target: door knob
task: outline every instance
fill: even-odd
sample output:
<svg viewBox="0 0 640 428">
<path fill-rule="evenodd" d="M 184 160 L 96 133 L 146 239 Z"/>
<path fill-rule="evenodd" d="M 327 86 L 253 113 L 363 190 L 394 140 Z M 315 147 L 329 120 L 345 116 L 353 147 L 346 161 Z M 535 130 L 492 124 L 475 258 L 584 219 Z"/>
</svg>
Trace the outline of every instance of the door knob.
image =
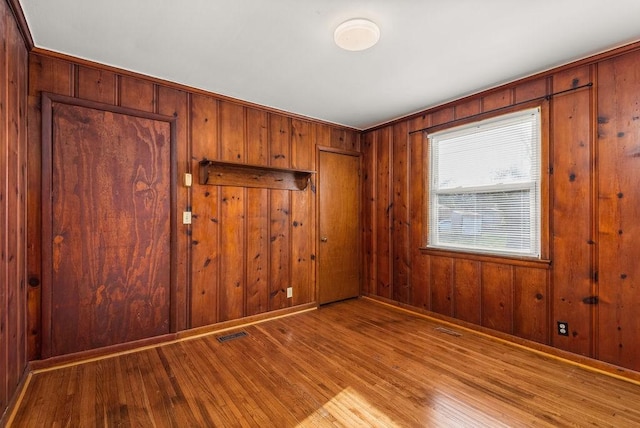
<svg viewBox="0 0 640 428">
<path fill-rule="evenodd" d="M 326 237 L 321 237 L 321 242 L 327 242 L 328 240 L 328 238 Z"/>
</svg>

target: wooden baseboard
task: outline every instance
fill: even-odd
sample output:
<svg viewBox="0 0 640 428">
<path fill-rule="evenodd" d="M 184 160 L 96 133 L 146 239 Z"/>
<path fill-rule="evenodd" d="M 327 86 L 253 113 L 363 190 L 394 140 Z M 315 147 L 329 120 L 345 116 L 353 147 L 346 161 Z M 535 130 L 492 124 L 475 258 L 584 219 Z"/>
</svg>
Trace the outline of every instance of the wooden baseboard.
<svg viewBox="0 0 640 428">
<path fill-rule="evenodd" d="M 566 351 L 544 344 L 525 339 L 450 317 L 382 297 L 368 294 L 363 294 L 362 298 L 381 304 L 386 305 L 440 322 L 456 328 L 465 330 L 488 337 L 518 347 L 525 348 L 533 352 L 593 371 L 625 380 L 640 385 L 640 372 L 618 366 L 588 357 Z"/>
<path fill-rule="evenodd" d="M 76 353 L 53 357 L 43 360 L 36 360 L 29 363 L 28 372 L 36 373 L 85 363 L 140 351 L 181 341 L 193 339 L 207 335 L 215 334 L 234 329 L 296 314 L 317 309 L 317 304 L 313 302 L 306 304 L 272 311 L 257 315 L 219 323 L 155 337 Z"/>
<path fill-rule="evenodd" d="M 8 403 L 4 413 L 0 415 L 0 427 L 6 427 L 10 426 L 16 410 L 23 397 L 26 390 L 29 384 L 31 378 L 31 374 L 27 366 L 21 377 L 20 381 L 12 398 Z"/>
</svg>

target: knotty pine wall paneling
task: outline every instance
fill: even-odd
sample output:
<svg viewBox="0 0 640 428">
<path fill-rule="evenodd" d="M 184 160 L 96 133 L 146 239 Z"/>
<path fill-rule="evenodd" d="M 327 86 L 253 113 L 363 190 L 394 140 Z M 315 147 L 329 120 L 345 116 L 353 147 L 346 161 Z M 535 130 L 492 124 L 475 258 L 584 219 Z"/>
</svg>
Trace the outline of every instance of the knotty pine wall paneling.
<svg viewBox="0 0 640 428">
<path fill-rule="evenodd" d="M 291 249 L 291 192 L 285 190 L 269 189 L 270 198 L 269 223 L 270 259 L 269 270 L 270 277 L 269 286 L 269 310 L 280 309 L 288 306 L 288 300 L 286 296 L 286 290 L 291 284 L 291 267 L 289 261 Z M 269 119 L 270 151 L 269 162 L 270 166 L 283 167 L 290 167 L 290 119 L 273 113 Z"/>
<path fill-rule="evenodd" d="M 569 336 L 552 335 L 552 344 L 575 353 L 591 356 L 593 335 L 592 318 L 594 306 L 583 303 L 583 299 L 593 294 L 593 270 L 591 252 L 595 241 L 592 233 L 591 166 L 592 133 L 591 90 L 586 89 L 554 97 L 552 101 L 553 145 L 552 154 L 552 209 L 553 229 L 551 242 L 553 250 L 553 281 L 554 325 L 558 321 L 569 322 Z M 560 91 L 591 82 L 590 67 L 586 66 L 555 74 L 553 78 L 553 91 Z"/>
<path fill-rule="evenodd" d="M 401 122 L 393 127 L 393 178 L 391 219 L 394 252 L 393 287 L 393 300 L 408 304 L 411 300 L 411 290 L 410 275 L 411 267 L 410 248 L 409 195 L 412 179 L 409 161 L 409 153 L 407 123 Z"/>
<path fill-rule="evenodd" d="M 364 219 L 371 219 L 372 228 L 364 232 L 365 252 L 365 293 L 405 304 L 405 296 L 394 288 L 403 286 L 405 271 L 410 281 L 411 305 L 495 330 L 639 371 L 640 338 L 635 334 L 640 328 L 635 312 L 640 303 L 640 293 L 637 289 L 640 229 L 635 221 L 640 215 L 640 199 L 637 195 L 640 143 L 640 44 L 635 44 L 431 109 L 363 133 Z M 548 133 L 542 154 L 544 164 L 542 245 L 543 262 L 442 252 L 425 249 L 428 215 L 426 205 L 428 141 L 419 130 L 517 104 L 564 90 L 568 92 L 537 102 L 543 105 L 543 131 Z M 556 321 L 569 322 L 569 336 L 561 336 L 556 333 Z M 397 218 L 409 218 L 409 241 L 405 236 L 406 231 L 398 228 Z M 408 217 L 394 212 L 397 202 L 408 202 Z M 404 158 L 408 140 L 408 168 L 393 157 Z M 393 131 L 405 125 L 409 137 Z"/>
<path fill-rule="evenodd" d="M 174 260 L 178 281 L 174 298 L 177 303 L 172 309 L 173 332 L 315 302 L 315 255 L 316 225 L 315 176 L 304 191 L 201 185 L 197 182 L 199 162 L 204 159 L 313 170 L 316 166 L 316 146 L 360 152 L 360 136 L 356 131 L 274 111 L 227 98 L 68 57 L 39 51 L 30 54 L 29 97 L 29 164 L 34 166 L 29 170 L 28 271 L 32 286 L 28 289 L 29 359 L 39 359 L 41 338 L 40 241 L 40 198 L 41 188 L 40 161 L 40 96 L 43 91 L 142 110 L 176 118 L 177 162 L 177 249 Z M 184 172 L 193 173 L 194 183 L 189 189 L 181 184 Z M 192 211 L 192 225 L 182 225 L 182 211 Z M 293 298 L 286 298 L 286 287 L 293 287 Z"/>
<path fill-rule="evenodd" d="M 640 303 L 640 200 L 640 53 L 636 51 L 626 55 L 610 59 L 598 64 L 598 104 L 597 149 L 599 170 L 597 186 L 597 194 L 599 226 L 597 235 L 599 244 L 598 261 L 598 282 L 599 294 L 597 334 L 598 357 L 606 361 L 640 370 L 640 318 L 638 314 Z"/>
<path fill-rule="evenodd" d="M 269 189 L 252 188 L 247 190 L 246 225 L 247 229 L 246 292 L 246 308 L 248 316 L 263 313 L 269 311 L 269 243 Z M 247 108 L 247 163 L 261 165 L 268 165 L 269 153 L 269 129 L 268 124 L 269 116 L 267 112 Z"/>
<path fill-rule="evenodd" d="M 365 134 L 362 140 L 362 171 L 361 175 L 362 183 L 362 210 L 363 214 L 362 223 L 363 233 L 362 237 L 363 243 L 363 269 L 362 292 L 366 294 L 376 294 L 377 272 L 377 240 L 375 234 L 377 230 L 375 226 L 377 224 L 376 211 L 377 184 L 376 155 L 377 151 L 375 147 L 376 143 L 375 132 Z"/>
<path fill-rule="evenodd" d="M 313 287 L 315 275 L 314 250 L 314 228 L 315 198 L 307 196 L 306 192 L 291 192 L 291 284 L 295 291 L 292 298 L 292 305 L 297 305 L 315 300 L 315 287 Z M 312 126 L 310 122 L 296 119 L 291 120 L 291 168 L 315 171 L 315 148 L 312 138 Z"/>
<path fill-rule="evenodd" d="M 393 295 L 392 280 L 393 274 L 392 244 L 392 235 L 391 220 L 393 204 L 391 195 L 392 169 L 393 153 L 391 149 L 392 145 L 390 126 L 375 132 L 376 164 L 376 204 L 375 208 L 376 230 L 375 236 L 376 240 L 376 276 L 377 280 L 376 289 L 376 295 L 391 299 Z"/>
<path fill-rule="evenodd" d="M 14 14 L 8 3 L 3 1 L 0 5 L 0 104 L 0 187 L 0 402 L 0 420 L 14 395 L 25 371 L 27 363 L 26 343 L 27 339 L 26 309 L 27 305 L 26 252 L 27 238 L 26 234 L 27 164 L 27 110 L 26 99 L 28 74 L 27 69 L 27 48 L 21 34 Z"/>
<path fill-rule="evenodd" d="M 409 177 L 409 209 L 410 263 L 411 305 L 427 310 L 431 307 L 430 290 L 430 260 L 428 256 L 423 256 L 420 249 L 425 245 L 423 231 L 427 227 L 427 223 L 423 206 L 426 201 L 424 193 L 420 189 L 425 189 L 425 184 L 428 179 L 427 171 L 425 167 L 427 148 L 424 132 L 417 132 L 409 134 L 409 166 L 410 170 Z M 430 124 L 430 115 L 422 115 L 409 122 L 409 129 L 423 129 Z"/>
<path fill-rule="evenodd" d="M 199 211 L 192 213 L 191 237 L 206 237 L 206 242 L 201 242 L 195 238 L 191 240 L 192 253 L 190 307 L 190 324 L 193 328 L 215 323 L 218 319 L 218 294 L 220 253 L 219 252 L 220 227 L 219 196 L 220 188 L 216 186 L 201 186 L 193 185 L 192 190 L 192 206 L 197 206 Z M 202 159 L 209 158 L 217 159 L 219 155 L 218 115 L 219 103 L 215 98 L 202 95 L 194 94 L 191 100 L 192 174 L 197 177 L 197 162 Z"/>
</svg>

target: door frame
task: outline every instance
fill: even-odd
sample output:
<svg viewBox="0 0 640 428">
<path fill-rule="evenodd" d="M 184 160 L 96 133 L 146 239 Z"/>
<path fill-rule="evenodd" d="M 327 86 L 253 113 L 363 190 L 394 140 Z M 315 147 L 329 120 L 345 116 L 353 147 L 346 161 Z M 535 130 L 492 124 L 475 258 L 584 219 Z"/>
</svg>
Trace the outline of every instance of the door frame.
<svg viewBox="0 0 640 428">
<path fill-rule="evenodd" d="M 41 169 L 41 235 L 40 239 L 41 251 L 41 358 L 46 358 L 51 355 L 52 347 L 52 301 L 53 253 L 51 244 L 53 236 L 52 180 L 53 176 L 53 103 L 62 104 L 92 109 L 168 123 L 170 128 L 170 261 L 169 332 L 176 332 L 178 312 L 177 267 L 177 176 L 176 117 L 169 116 L 61 95 L 46 92 L 42 92 L 41 97 L 42 162 Z"/>
<path fill-rule="evenodd" d="M 317 160 L 316 165 L 317 172 L 316 195 L 316 230 L 314 242 L 317 258 L 317 266 L 315 270 L 315 280 L 316 284 L 315 291 L 315 296 L 316 306 L 320 307 L 320 262 L 321 264 L 319 239 L 321 238 L 320 224 L 321 208 L 320 203 L 321 185 L 320 170 L 321 172 L 320 153 L 325 152 L 342 155 L 350 156 L 358 158 L 358 186 L 357 195 L 359 199 L 357 226 L 360 236 L 358 241 L 357 258 L 360 262 L 358 269 L 358 291 L 359 297 L 362 293 L 363 287 L 363 268 L 364 264 L 363 253 L 363 245 L 362 220 L 363 211 L 362 194 L 362 153 L 354 151 L 339 149 L 327 146 L 317 146 L 316 155 Z"/>
</svg>

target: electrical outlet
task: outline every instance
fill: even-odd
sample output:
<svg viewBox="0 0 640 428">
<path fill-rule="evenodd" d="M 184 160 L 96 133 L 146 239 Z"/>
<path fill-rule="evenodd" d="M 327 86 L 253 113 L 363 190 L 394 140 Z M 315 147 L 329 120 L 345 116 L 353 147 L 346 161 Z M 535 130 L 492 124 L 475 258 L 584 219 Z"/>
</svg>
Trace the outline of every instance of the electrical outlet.
<svg viewBox="0 0 640 428">
<path fill-rule="evenodd" d="M 191 211 L 184 211 L 183 214 L 183 224 L 186 225 L 191 224 L 192 218 Z"/>
<path fill-rule="evenodd" d="M 568 322 L 559 321 L 557 323 L 557 331 L 559 335 L 565 336 L 569 336 Z"/>
<path fill-rule="evenodd" d="M 292 298 L 293 296 L 293 289 L 292 287 L 288 287 L 286 291 L 287 293 L 287 298 Z"/>
</svg>

